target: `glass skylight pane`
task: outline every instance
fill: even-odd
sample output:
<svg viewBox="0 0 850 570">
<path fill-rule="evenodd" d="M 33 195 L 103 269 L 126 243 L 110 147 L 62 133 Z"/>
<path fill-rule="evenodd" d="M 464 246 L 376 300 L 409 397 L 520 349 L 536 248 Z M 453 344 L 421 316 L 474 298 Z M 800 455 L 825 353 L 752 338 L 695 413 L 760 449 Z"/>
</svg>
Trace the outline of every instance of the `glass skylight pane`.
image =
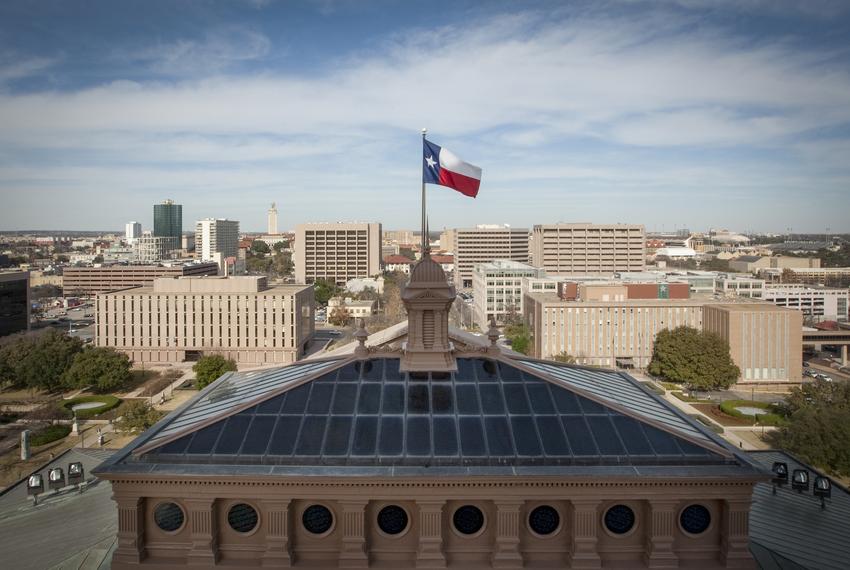
<svg viewBox="0 0 850 570">
<path fill-rule="evenodd" d="M 443 417 L 434 417 L 433 424 L 433 437 L 435 449 L 435 455 L 442 456 L 456 456 L 458 452 L 457 431 L 455 418 L 451 416 Z"/>
<path fill-rule="evenodd" d="M 295 455 L 318 455 L 322 447 L 327 420 L 327 416 L 306 415 L 297 445 L 296 444 Z"/>
<path fill-rule="evenodd" d="M 421 456 L 432 455 L 431 445 L 430 422 L 430 418 L 426 417 L 408 417 L 407 422 L 406 438 L 407 440 L 407 453 L 416 456 Z"/>
<path fill-rule="evenodd" d="M 484 434 L 479 417 L 459 417 L 459 430 L 460 434 L 462 455 L 472 457 L 485 456 L 487 453 L 484 440 Z"/>
<path fill-rule="evenodd" d="M 308 400 L 307 411 L 308 414 L 324 414 L 329 412 L 331 400 L 333 394 L 334 384 L 314 382 L 312 390 Z"/>
<path fill-rule="evenodd" d="M 403 416 L 385 416 L 381 418 L 380 439 L 378 450 L 379 455 L 399 455 L 403 452 L 404 434 L 404 425 Z"/>
<path fill-rule="evenodd" d="M 304 412 L 307 400 L 308 399 L 311 387 L 311 383 L 307 383 L 290 390 L 286 392 L 286 398 L 282 410 L 283 413 L 288 414 L 300 414 Z"/>
<path fill-rule="evenodd" d="M 238 452 L 241 446 L 249 427 L 252 418 L 247 416 L 240 416 L 236 415 L 229 418 L 226 423 L 220 438 L 215 448 L 214 453 L 219 454 L 234 454 Z"/>
<path fill-rule="evenodd" d="M 537 414 L 551 414 L 555 413 L 555 408 L 549 391 L 549 387 L 541 382 L 528 382 L 526 386 L 530 400 L 532 410 Z"/>
<path fill-rule="evenodd" d="M 324 450 L 324 454 L 329 455 L 346 455 L 349 450 L 349 442 L 353 420 L 351 416 L 333 416 L 329 421 Z"/>
<path fill-rule="evenodd" d="M 405 401 L 404 394 L 404 385 L 383 385 L 383 397 L 382 412 L 385 414 L 395 414 L 402 413 L 404 410 Z"/>
<path fill-rule="evenodd" d="M 479 391 L 481 398 L 483 413 L 486 414 L 504 414 L 505 410 L 504 403 L 499 384 L 486 384 L 484 385 L 479 385 Z"/>
<path fill-rule="evenodd" d="M 223 422 L 217 422 L 198 431 L 187 449 L 187 453 L 198 454 L 206 454 L 211 453 L 214 445 L 220 434 Z"/>
<path fill-rule="evenodd" d="M 599 453 L 594 442 L 590 431 L 585 422 L 584 416 L 561 416 L 568 442 L 575 455 L 595 455 Z"/>
<path fill-rule="evenodd" d="M 358 388 L 357 384 L 351 383 L 337 384 L 334 396 L 332 411 L 333 414 L 349 414 L 353 413 L 355 406 Z"/>
<path fill-rule="evenodd" d="M 653 450 L 639 423 L 635 420 L 626 416 L 618 415 L 611 418 L 617 431 L 626 447 L 626 450 L 629 455 L 653 455 Z"/>
<path fill-rule="evenodd" d="M 569 455 L 570 450 L 563 433 L 562 425 L 557 416 L 538 416 L 535 418 L 542 441 L 543 447 L 545 454 L 550 456 Z"/>
<path fill-rule="evenodd" d="M 457 384 L 455 388 L 457 400 L 458 414 L 480 414 L 481 412 L 476 386 L 472 384 Z"/>
<path fill-rule="evenodd" d="M 377 414 L 380 408 L 380 400 L 382 385 L 375 383 L 364 383 L 360 385 L 360 390 L 358 402 L 358 413 L 363 414 Z"/>
<path fill-rule="evenodd" d="M 586 418 L 600 452 L 604 455 L 621 455 L 626 452 L 608 416 L 589 416 Z"/>
<path fill-rule="evenodd" d="M 429 395 L 428 384 L 416 382 L 408 384 L 407 413 L 412 414 L 426 414 L 430 412 L 430 399 Z"/>
<path fill-rule="evenodd" d="M 352 451 L 352 455 L 374 455 L 375 451 L 377 434 L 377 425 L 378 417 L 361 416 L 357 418 L 355 428 L 354 441 Z"/>
<path fill-rule="evenodd" d="M 240 453 L 250 455 L 260 455 L 264 454 L 268 445 L 277 420 L 277 416 L 256 416 L 251 424 L 246 437 L 243 443 Z"/>
<path fill-rule="evenodd" d="M 517 450 L 517 454 L 527 456 L 538 456 L 542 454 L 542 450 L 540 444 L 540 439 L 537 434 L 535 424 L 530 416 L 511 416 L 511 423 L 515 442 Z"/>
<path fill-rule="evenodd" d="M 502 416 L 495 416 L 491 417 L 485 417 L 485 432 L 491 456 L 511 456 L 515 455 L 513 444 L 511 438 L 511 429 L 506 418 Z"/>
<path fill-rule="evenodd" d="M 270 455 L 291 455 L 294 450 L 296 440 L 302 420 L 302 416 L 290 416 L 282 415 L 279 419 L 275 428 L 267 453 Z"/>
<path fill-rule="evenodd" d="M 523 384 L 515 383 L 505 383 L 503 386 L 505 399 L 508 409 L 511 414 L 530 414 L 530 407 Z"/>
<path fill-rule="evenodd" d="M 431 387 L 432 405 L 432 414 L 440 414 L 453 413 L 452 394 L 453 393 L 451 384 L 432 383 Z"/>
</svg>

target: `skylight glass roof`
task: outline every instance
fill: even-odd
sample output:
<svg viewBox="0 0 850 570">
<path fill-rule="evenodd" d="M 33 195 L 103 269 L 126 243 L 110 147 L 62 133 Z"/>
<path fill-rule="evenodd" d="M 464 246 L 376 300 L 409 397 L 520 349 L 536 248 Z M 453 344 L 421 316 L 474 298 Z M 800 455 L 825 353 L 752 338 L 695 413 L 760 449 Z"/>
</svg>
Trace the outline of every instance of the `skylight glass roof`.
<svg viewBox="0 0 850 570">
<path fill-rule="evenodd" d="M 651 465 L 724 463 L 726 459 L 704 448 L 509 365 L 489 359 L 459 358 L 457 373 L 400 373 L 398 358 L 378 359 L 348 363 L 317 378 L 170 442 L 143 455 L 142 460 L 151 462 L 319 465 L 580 465 L 584 464 Z M 207 414 L 219 409 L 219 401 L 202 403 Z M 279 368 L 279 374 L 297 368 L 303 378 L 305 366 Z M 200 414 L 191 406 L 186 412 L 194 419 Z M 269 382 L 261 373 L 254 381 Z M 172 423 L 188 424 L 180 416 Z M 151 441 L 163 441 L 161 432 Z M 618 376 L 621 383 L 628 384 L 628 380 Z M 171 424 L 165 429 L 174 434 Z"/>
</svg>

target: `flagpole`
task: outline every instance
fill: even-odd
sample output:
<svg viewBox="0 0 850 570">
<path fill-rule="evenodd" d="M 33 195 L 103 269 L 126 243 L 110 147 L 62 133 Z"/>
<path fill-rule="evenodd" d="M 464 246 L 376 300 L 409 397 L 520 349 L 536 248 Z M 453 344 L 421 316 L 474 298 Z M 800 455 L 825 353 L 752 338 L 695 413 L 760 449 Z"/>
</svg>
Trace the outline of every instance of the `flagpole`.
<svg viewBox="0 0 850 570">
<path fill-rule="evenodd" d="M 425 167 L 424 162 L 424 158 L 421 157 L 422 165 L 422 193 L 421 198 L 422 206 L 421 218 L 422 234 L 421 255 L 424 256 L 426 251 L 428 242 L 426 232 L 426 192 L 424 172 Z M 427 132 L 426 128 L 421 129 L 423 146 L 422 147 L 424 152 L 425 141 Z"/>
</svg>

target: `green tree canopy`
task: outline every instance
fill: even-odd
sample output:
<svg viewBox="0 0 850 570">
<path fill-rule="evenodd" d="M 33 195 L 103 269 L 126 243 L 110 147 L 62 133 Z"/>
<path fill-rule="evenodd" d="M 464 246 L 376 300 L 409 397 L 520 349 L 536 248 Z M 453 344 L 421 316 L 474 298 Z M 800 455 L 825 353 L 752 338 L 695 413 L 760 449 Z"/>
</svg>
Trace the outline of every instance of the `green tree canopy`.
<svg viewBox="0 0 850 570">
<path fill-rule="evenodd" d="M 576 358 L 566 352 L 562 352 L 552 357 L 552 360 L 562 363 L 572 364 L 576 364 Z"/>
<path fill-rule="evenodd" d="M 288 242 L 284 241 L 279 241 L 274 243 L 272 247 L 276 253 L 279 253 L 288 246 Z"/>
<path fill-rule="evenodd" d="M 334 308 L 328 318 L 328 322 L 333 325 L 338 326 L 344 326 L 348 324 L 351 320 L 351 315 L 348 309 L 343 304 Z"/>
<path fill-rule="evenodd" d="M 54 391 L 64 386 L 63 375 L 70 366 L 77 354 L 82 351 L 83 343 L 77 338 L 68 337 L 64 332 L 53 329 L 48 329 L 42 333 L 22 336 L 4 344 L 0 349 L 0 383 L 19 388 L 39 389 Z"/>
<path fill-rule="evenodd" d="M 130 378 L 130 362 L 128 357 L 112 348 L 102 347 L 88 347 L 75 356 L 73 362 L 63 375 L 63 384 L 70 388 L 83 388 L 91 385 L 94 390 L 101 393 L 113 391 L 123 386 Z"/>
<path fill-rule="evenodd" d="M 504 330 L 505 337 L 511 342 L 511 348 L 515 351 L 524 354 L 530 354 L 532 336 L 529 327 L 524 323 L 514 323 L 506 326 Z"/>
<path fill-rule="evenodd" d="M 774 446 L 788 451 L 815 465 L 832 473 L 847 477 L 850 476 L 850 383 L 845 382 L 835 383 L 817 382 L 792 389 L 787 401 L 788 419 L 780 428 L 767 436 L 770 443 Z"/>
<path fill-rule="evenodd" d="M 138 400 L 127 403 L 120 418 L 113 423 L 118 431 L 126 434 L 142 432 L 156 423 L 163 415 L 163 413 L 155 409 L 148 402 L 142 400 Z"/>
<path fill-rule="evenodd" d="M 337 295 L 341 292 L 341 289 L 334 283 L 322 278 L 317 278 L 314 283 L 314 292 L 316 303 L 323 306 L 326 306 L 330 298 Z"/>
<path fill-rule="evenodd" d="M 684 383 L 692 389 L 703 390 L 714 390 L 727 388 L 736 382 L 741 373 L 731 358 L 728 345 L 719 335 L 683 326 L 672 330 L 662 330 L 656 337 L 652 358 L 649 368 L 650 373 L 674 382 Z"/>
<path fill-rule="evenodd" d="M 271 249 L 265 241 L 261 240 L 254 240 L 251 245 L 251 252 L 260 256 L 271 253 Z"/>
<path fill-rule="evenodd" d="M 228 359 L 221 355 L 209 355 L 207 356 L 202 356 L 193 367 L 193 370 L 196 374 L 196 384 L 198 389 L 202 389 L 217 379 L 226 372 L 237 370 L 236 362 L 232 359 Z"/>
</svg>

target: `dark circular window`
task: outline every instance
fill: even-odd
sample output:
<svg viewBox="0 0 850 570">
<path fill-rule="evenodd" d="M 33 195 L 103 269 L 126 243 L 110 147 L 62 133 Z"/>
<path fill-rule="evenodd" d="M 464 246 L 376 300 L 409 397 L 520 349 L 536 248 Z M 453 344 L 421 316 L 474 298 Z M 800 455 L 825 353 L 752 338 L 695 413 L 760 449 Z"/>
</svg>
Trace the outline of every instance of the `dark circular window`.
<svg viewBox="0 0 850 570">
<path fill-rule="evenodd" d="M 312 505 L 305 510 L 302 516 L 302 522 L 306 530 L 314 534 L 323 534 L 329 531 L 333 524 L 333 515 L 329 509 L 321 505 Z"/>
<path fill-rule="evenodd" d="M 625 505 L 615 505 L 608 509 L 605 514 L 604 521 L 605 526 L 611 533 L 618 534 L 626 534 L 632 529 L 635 523 L 635 515 L 633 510 L 629 507 Z"/>
<path fill-rule="evenodd" d="M 155 509 L 154 514 L 155 525 L 162 530 L 168 532 L 174 532 L 181 528 L 184 522 L 184 513 L 180 506 L 172 502 L 160 503 Z"/>
<path fill-rule="evenodd" d="M 680 515 L 680 522 L 682 529 L 691 534 L 700 534 L 706 531 L 710 525 L 711 521 L 711 516 L 709 510 L 705 507 L 701 505 L 690 505 L 683 510 Z"/>
<path fill-rule="evenodd" d="M 481 510 L 474 506 L 470 505 L 466 505 L 457 509 L 453 516 L 453 523 L 456 530 L 463 534 L 470 535 L 475 534 L 483 528 L 484 522 L 484 516 Z"/>
<path fill-rule="evenodd" d="M 529 526 L 534 532 L 540 535 L 548 535 L 553 533 L 558 529 L 560 522 L 560 517 L 557 510 L 550 506 L 544 505 L 539 506 L 532 510 L 529 516 Z"/>
<path fill-rule="evenodd" d="M 238 532 L 245 533 L 252 531 L 258 525 L 258 513 L 253 507 L 247 504 L 241 503 L 232 506 L 228 512 L 228 523 L 232 529 Z"/>
<path fill-rule="evenodd" d="M 390 505 L 383 508 L 379 511 L 377 519 L 378 525 L 381 531 L 389 535 L 394 535 L 402 533 L 408 527 L 408 516 L 405 510 L 399 506 L 395 505 Z"/>
</svg>

